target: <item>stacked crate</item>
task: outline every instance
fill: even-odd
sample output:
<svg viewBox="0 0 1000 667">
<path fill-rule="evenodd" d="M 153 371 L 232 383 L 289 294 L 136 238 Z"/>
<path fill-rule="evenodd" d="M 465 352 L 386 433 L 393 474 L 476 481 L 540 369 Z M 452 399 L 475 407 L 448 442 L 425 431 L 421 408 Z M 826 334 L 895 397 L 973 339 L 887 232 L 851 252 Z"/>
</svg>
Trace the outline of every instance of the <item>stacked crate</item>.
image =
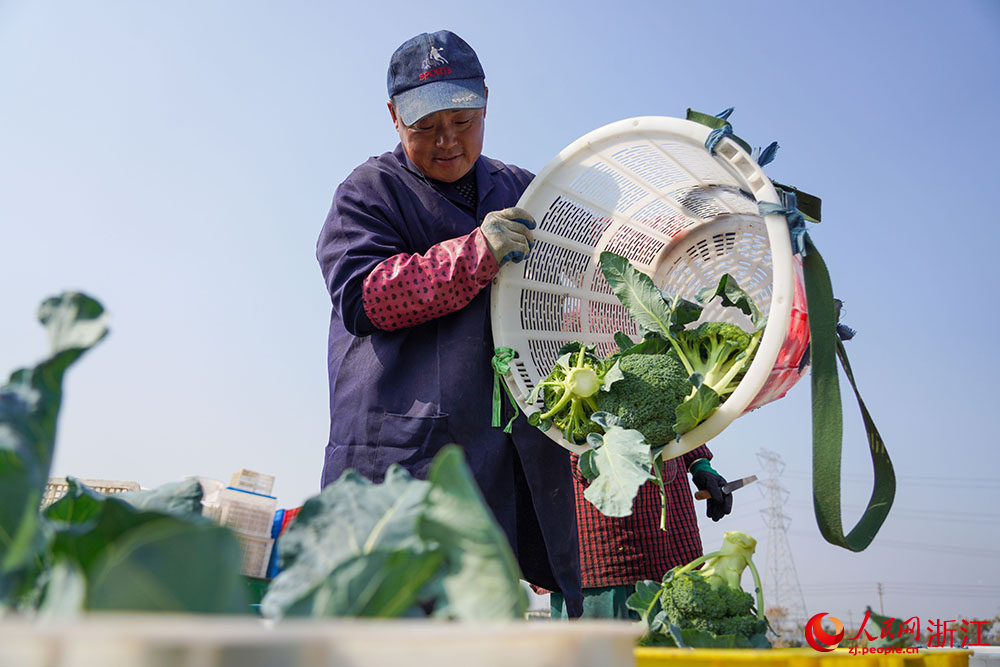
<svg viewBox="0 0 1000 667">
<path fill-rule="evenodd" d="M 263 579 L 266 575 L 270 556 L 273 546 L 272 527 L 277 504 L 276 498 L 271 495 L 274 480 L 273 476 L 245 469 L 233 474 L 229 487 L 220 489 L 217 496 L 204 503 L 203 513 L 219 523 L 231 529 L 239 539 L 242 549 L 242 574 Z"/>
</svg>

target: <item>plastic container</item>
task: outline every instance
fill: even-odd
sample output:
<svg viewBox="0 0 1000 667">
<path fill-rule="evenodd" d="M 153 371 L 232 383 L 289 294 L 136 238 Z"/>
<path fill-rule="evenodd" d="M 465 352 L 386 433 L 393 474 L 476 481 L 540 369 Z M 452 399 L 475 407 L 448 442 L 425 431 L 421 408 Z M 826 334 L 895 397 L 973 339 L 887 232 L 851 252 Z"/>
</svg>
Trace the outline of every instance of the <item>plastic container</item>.
<svg viewBox="0 0 1000 667">
<path fill-rule="evenodd" d="M 1000 667 L 1000 646 L 973 646 L 970 647 L 973 652 L 969 659 L 969 663 L 970 667 Z"/>
<path fill-rule="evenodd" d="M 264 495 L 271 495 L 275 478 L 273 475 L 262 473 L 247 469 L 243 469 L 232 475 L 230 486 L 236 488 L 247 491 Z"/>
<path fill-rule="evenodd" d="M 242 552 L 241 573 L 249 577 L 264 578 L 268 576 L 270 558 L 274 545 L 272 536 L 277 502 L 276 498 L 249 490 L 224 486 L 220 481 L 200 478 L 204 493 L 202 501 L 202 514 L 214 521 L 231 529 L 240 542 Z M 271 490 L 273 476 L 244 475 L 250 471 L 244 470 L 233 475 L 233 480 L 254 488 Z"/>
<path fill-rule="evenodd" d="M 238 532 L 254 536 L 270 538 L 272 529 L 274 515 L 277 505 L 276 498 L 228 487 L 220 491 L 218 498 L 219 509 L 218 514 L 218 522 Z"/>
<path fill-rule="evenodd" d="M 271 555 L 275 542 L 272 538 L 249 535 L 237 531 L 235 533 L 240 543 L 242 556 L 241 565 L 241 574 L 251 577 L 267 579 Z"/>
<path fill-rule="evenodd" d="M 922 667 L 965 667 L 971 664 L 971 659 L 973 656 L 973 651 L 968 649 L 946 648 L 927 648 L 921 649 L 920 654 L 923 660 Z M 907 667 L 910 667 L 910 663 L 907 663 Z"/>
<path fill-rule="evenodd" d="M 636 667 L 864 667 L 965 667 L 970 664 L 970 651 L 958 649 L 919 649 L 912 653 L 851 653 L 849 649 L 841 648 L 828 652 L 820 652 L 810 648 L 781 648 L 766 650 L 738 649 L 693 649 L 638 647 L 635 651 Z"/>
<path fill-rule="evenodd" d="M 759 216 L 757 201 L 779 203 L 778 193 L 755 161 L 737 143 L 723 137 L 713 156 L 704 146 L 711 129 L 691 121 L 662 117 L 640 117 L 616 122 L 585 135 L 560 152 L 537 176 L 517 203 L 536 217 L 535 246 L 526 262 L 506 264 L 495 279 L 491 299 L 494 344 L 515 349 L 517 355 L 505 379 L 520 407 L 530 414 L 541 407 L 524 403 L 534 386 L 552 370 L 562 344 L 577 340 L 596 347 L 600 355 L 615 353 L 614 332 L 621 331 L 637 340 L 640 332 L 605 280 L 599 266 L 599 254 L 606 250 L 624 255 L 660 287 L 692 300 L 699 289 L 715 286 L 723 273 L 730 273 L 769 319 L 754 361 L 738 387 L 710 418 L 666 448 L 663 459 L 674 458 L 713 438 L 739 415 L 783 396 L 802 376 L 801 362 L 809 340 L 801 264 L 793 254 L 786 219 L 778 215 Z M 716 304 L 708 304 L 702 318 L 747 325 Z M 586 448 L 566 441 L 555 428 L 545 432 L 558 443 L 576 453 Z"/>
<path fill-rule="evenodd" d="M 632 650 L 638 633 L 631 624 L 612 621 L 475 623 L 452 623 L 421 620 L 352 621 L 348 620 L 286 620 L 274 625 L 252 617 L 241 618 L 171 614 L 91 615 L 75 621 L 54 620 L 43 624 L 7 618 L 0 626 L 0 666 L 25 667 L 272 667 L 382 667 L 401 664 L 413 667 L 631 667 L 635 662 Z"/>
</svg>

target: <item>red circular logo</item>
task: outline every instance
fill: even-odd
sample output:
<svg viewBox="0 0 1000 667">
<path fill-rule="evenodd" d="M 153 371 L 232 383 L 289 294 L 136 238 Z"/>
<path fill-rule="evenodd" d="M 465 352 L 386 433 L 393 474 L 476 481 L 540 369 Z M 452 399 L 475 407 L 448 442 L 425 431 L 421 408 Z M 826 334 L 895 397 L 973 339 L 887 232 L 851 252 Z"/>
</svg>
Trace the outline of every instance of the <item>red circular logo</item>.
<svg viewBox="0 0 1000 667">
<path fill-rule="evenodd" d="M 809 619 L 805 626 L 805 637 L 810 646 L 818 651 L 825 652 L 831 651 L 837 647 L 844 636 L 844 628 L 842 623 L 838 618 L 831 616 L 824 612 L 816 615 Z M 821 622 L 823 617 L 828 617 L 833 623 L 835 627 L 835 633 L 831 634 L 825 631 L 822 627 Z"/>
</svg>

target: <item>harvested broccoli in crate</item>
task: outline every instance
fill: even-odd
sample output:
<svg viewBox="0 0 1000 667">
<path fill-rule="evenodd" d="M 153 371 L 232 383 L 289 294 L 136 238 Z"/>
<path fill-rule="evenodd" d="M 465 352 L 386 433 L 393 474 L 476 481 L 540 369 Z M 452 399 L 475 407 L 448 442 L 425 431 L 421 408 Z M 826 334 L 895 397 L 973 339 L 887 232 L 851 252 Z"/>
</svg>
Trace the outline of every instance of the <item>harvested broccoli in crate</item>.
<svg viewBox="0 0 1000 667">
<path fill-rule="evenodd" d="M 685 565 L 673 568 L 665 575 L 662 582 L 644 581 L 637 584 L 635 592 L 625 604 L 638 613 L 647 630 L 639 643 L 648 645 L 713 648 L 770 648 L 770 643 L 766 637 L 769 626 L 763 612 L 762 590 L 759 575 L 752 561 L 756 540 L 743 532 L 725 532 L 723 543 L 718 551 L 705 555 Z M 755 586 L 756 597 L 741 588 L 742 573 L 746 567 L 750 568 Z"/>
</svg>

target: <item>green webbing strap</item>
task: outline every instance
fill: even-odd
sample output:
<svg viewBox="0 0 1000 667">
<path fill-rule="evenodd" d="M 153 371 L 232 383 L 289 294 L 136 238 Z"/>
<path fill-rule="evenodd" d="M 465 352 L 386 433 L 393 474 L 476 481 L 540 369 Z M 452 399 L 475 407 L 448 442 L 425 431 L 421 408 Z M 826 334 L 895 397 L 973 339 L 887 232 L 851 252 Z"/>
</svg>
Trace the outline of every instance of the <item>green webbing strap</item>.
<svg viewBox="0 0 1000 667">
<path fill-rule="evenodd" d="M 808 221 L 816 223 L 821 222 L 821 199 L 815 196 L 800 190 L 794 187 L 785 185 L 772 180 L 772 184 L 780 192 L 789 192 L 794 194 L 796 199 L 796 206 L 798 210 Z"/>
<path fill-rule="evenodd" d="M 856 552 L 864 550 L 872 541 L 886 518 L 893 502 L 895 491 L 895 477 L 893 467 L 882 439 L 860 395 L 842 342 L 836 332 L 838 316 L 827 266 L 807 235 L 805 239 L 806 251 L 803 264 L 810 334 L 813 430 L 813 480 L 814 510 L 821 533 L 828 542 Z M 866 509 L 855 527 L 845 536 L 841 516 L 841 461 L 843 438 L 842 409 L 836 358 L 839 358 L 854 391 L 865 424 L 874 473 L 873 490 Z"/>
<path fill-rule="evenodd" d="M 494 372 L 494 386 L 492 402 L 492 427 L 500 427 L 502 419 L 502 398 L 500 394 L 501 384 L 514 410 L 514 414 L 503 429 L 504 433 L 511 433 L 512 425 L 519 414 L 519 410 L 517 404 L 505 382 L 501 381 L 501 376 L 506 375 L 510 370 L 510 363 L 515 357 L 515 351 L 508 347 L 497 347 L 491 362 Z"/>
<path fill-rule="evenodd" d="M 727 119 L 731 109 L 728 109 L 720 114 L 715 116 L 687 109 L 686 115 L 686 119 L 706 126 L 716 130 L 720 130 L 727 127 L 731 129 L 731 125 Z M 737 143 L 749 153 L 752 153 L 752 148 L 743 140 L 734 134 L 730 134 L 729 137 Z"/>
</svg>

